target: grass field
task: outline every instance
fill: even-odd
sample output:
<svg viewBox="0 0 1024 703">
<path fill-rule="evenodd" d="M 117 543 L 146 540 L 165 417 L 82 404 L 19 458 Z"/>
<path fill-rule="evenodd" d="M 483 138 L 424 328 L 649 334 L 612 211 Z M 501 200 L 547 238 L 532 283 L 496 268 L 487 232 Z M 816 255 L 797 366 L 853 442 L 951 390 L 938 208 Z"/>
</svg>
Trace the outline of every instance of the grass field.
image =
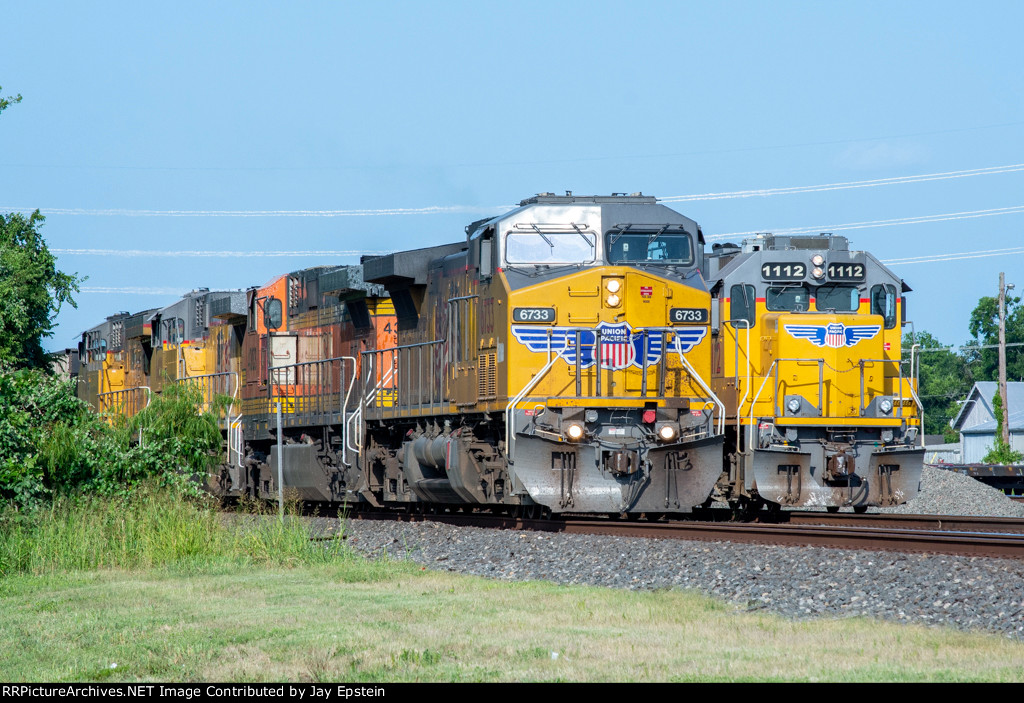
<svg viewBox="0 0 1024 703">
<path fill-rule="evenodd" d="M 0 677 L 5 681 L 334 681 L 365 682 L 466 681 L 1024 681 L 1024 643 L 995 636 L 883 623 L 865 619 L 790 621 L 762 612 L 745 612 L 703 596 L 681 591 L 638 592 L 540 583 L 509 583 L 428 571 L 405 561 L 365 561 L 346 550 L 342 542 L 310 543 L 299 520 L 265 528 L 188 520 L 187 539 L 162 510 L 164 535 L 157 539 L 153 525 L 127 525 L 148 520 L 154 505 L 135 515 L 123 505 L 107 513 L 94 503 L 82 514 L 57 511 L 13 531 L 8 518 L 0 545 Z M 88 542 L 88 550 L 74 547 L 75 540 Z M 86 523 L 84 536 L 71 524 Z M 66 547 L 56 536 L 63 528 Z"/>
</svg>

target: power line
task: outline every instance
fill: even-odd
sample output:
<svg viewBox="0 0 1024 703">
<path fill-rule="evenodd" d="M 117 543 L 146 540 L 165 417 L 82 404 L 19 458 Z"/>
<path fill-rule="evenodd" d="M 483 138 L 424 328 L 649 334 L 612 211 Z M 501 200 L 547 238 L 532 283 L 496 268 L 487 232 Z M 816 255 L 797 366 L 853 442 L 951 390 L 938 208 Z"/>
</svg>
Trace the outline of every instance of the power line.
<svg viewBox="0 0 1024 703">
<path fill-rule="evenodd" d="M 921 216 L 829 225 L 780 229 L 763 229 L 751 231 L 709 235 L 705 239 L 714 240 L 747 236 L 769 232 L 775 234 L 784 235 L 829 232 L 900 225 L 917 224 L 935 222 L 976 218 L 1019 213 L 1024 212 L 1024 205 L 1008 207 Z"/>
<path fill-rule="evenodd" d="M 1011 165 L 911 176 L 897 177 L 860 181 L 780 188 L 673 196 L 658 198 L 663 202 L 684 202 L 768 196 L 872 187 L 941 180 L 1024 171 L 1024 163 Z"/>
<path fill-rule="evenodd" d="M 940 254 L 904 259 L 882 260 L 881 263 L 890 266 L 895 266 L 907 264 L 928 263 L 951 261 L 999 256 L 1008 256 L 1020 254 L 1024 254 L 1024 247 L 1017 247 L 1013 248 L 989 250 L 980 250 L 972 252 L 966 252 L 954 254 Z"/>
<path fill-rule="evenodd" d="M 948 347 L 921 348 L 916 351 L 919 353 L 925 352 L 950 351 L 956 349 L 960 351 L 971 350 L 978 350 L 998 348 L 1001 345 L 995 344 L 989 345 L 972 345 L 958 346 L 952 345 Z M 1011 347 L 1024 346 L 1024 342 L 1017 343 L 1008 343 L 1004 346 Z"/>
</svg>

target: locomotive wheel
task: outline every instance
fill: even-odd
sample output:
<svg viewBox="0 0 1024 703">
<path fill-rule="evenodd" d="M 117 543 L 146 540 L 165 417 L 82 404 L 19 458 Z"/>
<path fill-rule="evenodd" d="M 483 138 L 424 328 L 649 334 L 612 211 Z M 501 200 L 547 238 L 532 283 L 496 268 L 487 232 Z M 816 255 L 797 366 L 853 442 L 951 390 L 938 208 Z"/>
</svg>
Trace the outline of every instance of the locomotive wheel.
<svg viewBox="0 0 1024 703">
<path fill-rule="evenodd" d="M 526 506 L 523 510 L 523 515 L 524 519 L 531 520 L 536 520 L 538 517 L 538 513 L 539 513 L 537 505 Z"/>
<path fill-rule="evenodd" d="M 862 514 L 866 513 L 868 509 L 868 505 L 861 505 L 857 506 L 854 506 L 853 511 L 857 514 Z"/>
<path fill-rule="evenodd" d="M 837 506 L 826 506 L 826 509 L 828 513 L 838 513 L 841 507 Z"/>
</svg>

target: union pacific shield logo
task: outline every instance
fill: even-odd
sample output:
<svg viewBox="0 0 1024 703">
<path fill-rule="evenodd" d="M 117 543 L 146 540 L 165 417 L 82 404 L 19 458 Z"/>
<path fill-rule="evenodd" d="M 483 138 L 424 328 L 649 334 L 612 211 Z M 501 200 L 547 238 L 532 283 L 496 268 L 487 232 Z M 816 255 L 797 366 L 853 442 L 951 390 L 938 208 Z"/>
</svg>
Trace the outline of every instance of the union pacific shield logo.
<svg viewBox="0 0 1024 703">
<path fill-rule="evenodd" d="M 614 324 L 601 322 L 596 328 L 579 331 L 567 328 L 549 328 L 532 325 L 513 325 L 511 331 L 516 340 L 534 352 L 548 352 L 561 355 L 569 365 L 575 365 L 578 354 L 581 368 L 588 368 L 594 365 L 597 352 L 597 330 L 601 331 L 600 368 L 611 370 L 619 370 L 631 367 L 642 368 L 645 355 L 648 367 L 659 363 L 665 347 L 665 334 L 660 331 L 650 331 L 645 335 L 643 330 L 633 330 L 627 322 Z M 670 350 L 683 354 L 689 351 L 703 339 L 707 332 L 707 327 L 686 327 L 673 332 L 673 338 L 669 343 Z"/>
<path fill-rule="evenodd" d="M 631 331 L 625 323 L 613 325 L 602 323 L 597 327 L 601 330 L 600 363 L 601 368 L 612 370 L 620 370 L 634 364 L 638 354 L 631 338 Z M 592 356 L 597 353 L 597 336 L 592 333 L 587 333 L 593 340 L 590 350 Z"/>
<path fill-rule="evenodd" d="M 863 340 L 869 340 L 876 336 L 881 329 L 880 325 L 870 325 L 848 326 L 841 323 L 830 323 L 826 325 L 784 325 L 785 329 L 793 338 L 804 339 L 819 347 L 838 348 L 854 346 Z"/>
</svg>

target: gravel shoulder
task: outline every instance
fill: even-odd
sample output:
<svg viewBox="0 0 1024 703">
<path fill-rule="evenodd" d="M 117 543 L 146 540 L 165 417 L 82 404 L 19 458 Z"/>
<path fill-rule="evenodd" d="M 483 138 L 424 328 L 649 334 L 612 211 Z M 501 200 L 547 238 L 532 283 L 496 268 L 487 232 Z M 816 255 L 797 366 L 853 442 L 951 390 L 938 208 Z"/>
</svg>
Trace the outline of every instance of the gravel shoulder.
<svg viewBox="0 0 1024 703">
<path fill-rule="evenodd" d="M 427 523 L 353 520 L 345 527 L 348 544 L 365 555 L 410 559 L 429 568 L 509 580 L 545 580 L 557 583 L 634 589 L 693 588 L 751 610 L 763 609 L 791 617 L 839 617 L 862 616 L 999 633 L 1015 639 L 1024 639 L 1024 561 L 973 557 L 768 546 L 492 530 Z M 1024 507 L 974 479 L 948 471 L 926 467 L 920 496 L 907 505 L 883 512 L 1024 517 Z"/>
</svg>

